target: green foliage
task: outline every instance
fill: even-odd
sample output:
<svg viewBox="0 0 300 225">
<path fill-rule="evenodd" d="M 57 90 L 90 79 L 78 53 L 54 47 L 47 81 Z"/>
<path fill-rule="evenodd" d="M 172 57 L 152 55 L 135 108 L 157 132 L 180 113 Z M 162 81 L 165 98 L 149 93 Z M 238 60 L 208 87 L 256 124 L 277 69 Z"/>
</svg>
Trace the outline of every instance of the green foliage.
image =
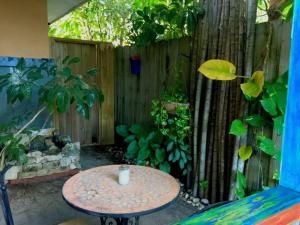
<svg viewBox="0 0 300 225">
<path fill-rule="evenodd" d="M 97 75 L 96 69 L 93 69 L 85 76 L 73 73 L 71 66 L 81 61 L 78 57 L 71 58 L 67 56 L 63 61 L 61 67 L 53 66 L 45 62 L 38 66 L 28 68 L 25 61 L 22 57 L 11 73 L 0 76 L 0 92 L 6 90 L 7 98 L 7 104 L 14 104 L 17 102 L 22 102 L 26 99 L 30 99 L 34 90 L 38 90 L 38 103 L 40 107 L 47 106 L 50 114 L 56 111 L 59 113 L 64 113 L 70 110 L 71 105 L 75 105 L 78 112 L 82 114 L 87 120 L 89 117 L 89 109 L 93 106 L 95 101 L 102 102 L 103 100 L 103 96 L 101 90 L 90 82 L 88 78 Z M 21 117 L 13 118 L 8 124 L 0 126 L 0 159 L 5 148 L 6 160 L 18 160 L 23 163 L 27 162 L 25 155 L 29 143 L 24 143 L 20 137 L 23 134 L 15 135 L 16 131 L 24 124 L 24 118 L 28 120 L 29 115 L 24 115 L 22 120 Z M 25 129 L 23 133 L 27 132 Z"/>
<path fill-rule="evenodd" d="M 133 9 L 134 0 L 89 0 L 87 3 L 72 12 L 49 26 L 49 36 L 54 37 L 68 38 L 100 41 L 107 42 L 111 42 L 116 45 L 125 45 L 130 43 L 129 35 L 131 24 L 129 20 Z"/>
<path fill-rule="evenodd" d="M 253 146 L 241 146 L 239 150 L 239 156 L 244 161 L 248 160 L 253 154 L 257 154 L 259 152 L 263 152 L 276 160 L 280 160 L 280 150 L 275 145 L 272 140 L 263 133 L 264 129 L 268 128 L 274 131 L 277 135 L 281 135 L 283 132 L 285 108 L 286 108 L 288 74 L 287 72 L 278 77 L 276 81 L 272 83 L 264 81 L 264 71 L 256 71 L 250 78 L 243 76 L 237 76 L 235 66 L 229 62 L 224 60 L 209 60 L 200 66 L 199 71 L 205 76 L 210 79 L 217 80 L 232 80 L 238 78 L 245 78 L 246 82 L 241 84 L 241 89 L 246 99 L 249 103 L 249 109 L 248 114 L 243 118 L 232 121 L 229 133 L 238 137 L 245 136 L 249 128 L 254 135 L 255 139 L 255 143 L 251 143 Z M 246 195 L 246 182 L 242 172 L 238 171 L 237 176 L 237 180 L 236 195 L 240 198 Z"/>
<path fill-rule="evenodd" d="M 117 45 L 127 45 L 133 43 L 140 46 L 145 46 L 158 41 L 183 37 L 191 34 L 199 18 L 204 12 L 202 6 L 190 0 L 173 0 L 169 1 L 165 0 L 149 0 L 145 1 L 133 0 L 90 0 L 85 4 L 72 12 L 50 26 L 49 31 L 49 36 L 68 38 L 82 39 L 111 42 Z"/>
<path fill-rule="evenodd" d="M 135 124 L 131 126 L 120 125 L 116 129 L 117 133 L 125 138 L 125 140 L 128 144 L 126 155 L 127 158 L 133 160 L 139 165 L 145 165 L 160 169 L 168 173 L 170 172 L 170 166 L 168 162 L 167 163 L 166 151 L 163 147 L 163 138 L 161 134 L 154 129 L 148 128 L 139 124 Z"/>
<path fill-rule="evenodd" d="M 140 165 L 148 165 L 152 167 L 157 168 L 169 173 L 171 169 L 171 166 L 177 164 L 185 176 L 191 168 L 190 163 L 192 158 L 189 145 L 190 125 L 190 111 L 188 105 L 181 105 L 177 106 L 175 115 L 169 114 L 163 103 L 157 100 L 152 100 L 152 106 L 151 115 L 154 121 L 154 127 L 149 129 L 139 124 L 135 124 L 129 127 L 125 125 L 121 125 L 116 128 L 117 133 L 124 138 L 124 141 L 128 143 L 126 157 L 133 160 Z"/>
<path fill-rule="evenodd" d="M 230 131 L 229 133 L 237 136 L 241 136 L 245 134 L 247 131 L 245 126 L 241 120 L 237 119 L 233 121 L 231 125 Z"/>
<path fill-rule="evenodd" d="M 243 172 L 237 171 L 237 184 L 235 192 L 237 197 L 240 199 L 244 197 L 245 197 L 246 180 L 245 176 L 244 176 Z"/>
<path fill-rule="evenodd" d="M 172 0 L 170 1 L 160 1 L 151 5 L 147 5 L 143 7 L 134 11 L 131 16 L 132 27 L 131 32 L 131 38 L 134 43 L 139 46 L 147 46 L 158 41 L 162 40 L 178 38 L 191 35 L 198 21 L 199 17 L 203 15 L 204 11 L 200 4 L 193 2 L 195 1 L 189 0 L 184 1 L 182 0 Z"/>
</svg>

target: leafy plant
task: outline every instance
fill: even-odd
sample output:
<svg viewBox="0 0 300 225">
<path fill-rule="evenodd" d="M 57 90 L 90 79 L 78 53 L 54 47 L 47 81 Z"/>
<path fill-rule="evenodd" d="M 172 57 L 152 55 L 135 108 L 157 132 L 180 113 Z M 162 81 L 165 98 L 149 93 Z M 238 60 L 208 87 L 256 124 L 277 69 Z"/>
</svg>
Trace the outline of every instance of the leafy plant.
<svg viewBox="0 0 300 225">
<path fill-rule="evenodd" d="M 152 129 L 144 127 L 139 124 L 135 124 L 129 127 L 125 125 L 121 125 L 116 128 L 117 133 L 123 137 L 124 137 L 124 141 L 128 143 L 127 151 L 125 156 L 129 159 L 135 160 L 136 164 L 140 165 L 149 166 L 154 168 L 158 168 L 168 173 L 170 172 L 170 166 L 167 160 L 167 153 L 163 145 L 163 138 L 160 133 Z"/>
<path fill-rule="evenodd" d="M 271 128 L 276 134 L 281 135 L 283 132 L 285 108 L 286 106 L 288 74 L 287 72 L 279 77 L 276 81 L 272 83 L 264 81 L 264 73 L 261 71 L 254 72 L 251 78 L 236 75 L 236 70 L 234 65 L 229 62 L 222 60 L 209 60 L 200 66 L 199 70 L 202 74 L 210 79 L 219 80 L 232 80 L 238 78 L 242 78 L 247 79 L 245 83 L 241 84 L 241 89 L 246 99 L 249 103 L 249 108 L 248 115 L 243 118 L 234 120 L 231 125 L 229 133 L 236 136 L 244 136 L 247 134 L 247 130 L 251 129 L 255 137 L 255 143 L 251 146 L 241 146 L 239 150 L 239 157 L 244 161 L 248 160 L 254 154 L 256 154 L 260 151 L 268 155 L 277 160 L 280 160 L 280 149 L 278 149 L 271 139 L 264 134 L 264 128 Z M 246 185 L 245 178 L 242 172 L 238 171 L 237 176 L 236 196 L 243 197 L 245 194 Z M 278 178 L 278 171 L 275 171 L 273 178 Z"/>
<path fill-rule="evenodd" d="M 128 143 L 126 155 L 128 159 L 134 160 L 136 164 L 149 166 L 160 169 L 168 173 L 171 171 L 171 164 L 177 164 L 185 176 L 191 168 L 190 164 L 191 156 L 189 145 L 190 123 L 190 114 L 189 107 L 185 105 L 177 107 L 175 115 L 169 115 L 163 104 L 159 101 L 153 99 L 151 114 L 154 120 L 155 127 L 150 128 L 137 124 L 135 124 L 129 127 L 125 125 L 119 125 L 116 129 L 117 133 L 124 138 L 124 141 Z"/>
<path fill-rule="evenodd" d="M 168 160 L 173 163 L 178 163 L 180 168 L 185 176 L 191 168 L 190 167 L 191 156 L 189 144 L 190 124 L 190 111 L 188 105 L 178 105 L 176 108 L 176 114 L 174 115 L 168 114 L 163 103 L 153 99 L 152 104 L 151 116 L 153 117 L 155 125 L 156 125 L 160 133 L 165 137 L 166 141 L 165 141 L 167 148 L 168 156 Z"/>
<path fill-rule="evenodd" d="M 83 77 L 83 75 L 75 74 L 70 67 L 74 64 L 79 63 L 80 59 L 77 57 L 72 58 L 67 57 L 62 61 L 62 65 L 59 69 L 56 65 L 50 65 L 47 61 L 40 65 L 27 68 L 25 59 L 21 58 L 12 73 L 5 74 L 0 76 L 0 92 L 6 90 L 7 98 L 7 104 L 13 104 L 17 102 L 21 102 L 32 97 L 33 89 L 38 90 L 38 104 L 39 108 L 31 120 L 21 127 L 24 122 L 20 124 L 16 124 L 14 120 L 6 126 L 1 126 L 0 143 L 0 170 L 2 170 L 6 160 L 18 160 L 24 162 L 26 161 L 25 156 L 26 143 L 23 143 L 21 136 L 37 117 L 47 108 L 50 115 L 55 111 L 62 113 L 69 111 L 71 105 L 75 105 L 78 113 L 81 113 L 87 120 L 89 117 L 89 110 L 93 105 L 95 101 L 103 102 L 103 96 L 101 90 L 90 82 L 88 82 L 89 78 L 97 75 L 97 69 L 92 69 L 87 72 L 87 76 Z"/>
<path fill-rule="evenodd" d="M 178 38 L 191 35 L 195 27 L 200 16 L 204 15 L 204 10 L 200 4 L 190 0 L 182 1 L 184 0 L 172 0 L 170 1 L 161 1 L 158 3 L 152 5 L 148 5 L 132 13 L 131 18 L 132 25 L 131 34 L 131 38 L 134 43 L 139 46 L 147 46 L 158 41 L 162 40 Z"/>
</svg>

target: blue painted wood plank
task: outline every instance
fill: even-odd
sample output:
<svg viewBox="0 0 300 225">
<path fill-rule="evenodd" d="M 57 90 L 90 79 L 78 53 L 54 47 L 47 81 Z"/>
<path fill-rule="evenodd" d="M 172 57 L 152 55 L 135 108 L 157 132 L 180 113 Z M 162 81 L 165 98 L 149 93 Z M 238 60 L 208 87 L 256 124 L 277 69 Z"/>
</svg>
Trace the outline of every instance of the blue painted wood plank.
<svg viewBox="0 0 300 225">
<path fill-rule="evenodd" d="M 255 224 L 265 219 L 282 211 L 300 203 L 300 193 L 291 190 L 283 187 L 277 187 L 271 189 L 228 204 L 217 208 L 215 208 L 200 214 L 196 214 L 182 221 L 175 224 L 176 225 L 250 225 Z"/>
<path fill-rule="evenodd" d="M 287 108 L 286 113 L 284 135 L 283 140 L 282 161 L 281 166 L 280 185 L 294 190 L 300 192 L 300 0 L 294 0 L 294 19 L 293 23 L 291 53 L 289 71 L 288 93 Z"/>
</svg>

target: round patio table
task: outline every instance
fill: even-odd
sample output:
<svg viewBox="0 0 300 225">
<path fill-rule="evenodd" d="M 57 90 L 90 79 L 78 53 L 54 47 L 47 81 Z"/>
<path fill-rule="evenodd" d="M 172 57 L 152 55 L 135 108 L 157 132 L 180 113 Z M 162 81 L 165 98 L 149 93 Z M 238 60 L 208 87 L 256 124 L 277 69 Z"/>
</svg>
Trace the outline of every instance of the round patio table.
<svg viewBox="0 0 300 225">
<path fill-rule="evenodd" d="M 72 207 L 80 211 L 90 215 L 99 217 L 102 224 L 115 224 L 128 225 L 131 218 L 135 218 L 135 222 L 137 225 L 140 216 L 152 213 L 160 210 L 172 204 L 178 196 L 180 188 L 178 182 L 170 175 L 159 170 L 148 167 L 138 166 L 130 166 L 130 181 L 128 185 L 120 185 L 118 182 L 118 170 L 121 165 L 111 165 L 98 167 L 81 172 L 67 180 L 63 187 L 62 193 L 65 201 Z M 106 222 L 114 217 L 115 223 L 108 223 Z"/>
</svg>

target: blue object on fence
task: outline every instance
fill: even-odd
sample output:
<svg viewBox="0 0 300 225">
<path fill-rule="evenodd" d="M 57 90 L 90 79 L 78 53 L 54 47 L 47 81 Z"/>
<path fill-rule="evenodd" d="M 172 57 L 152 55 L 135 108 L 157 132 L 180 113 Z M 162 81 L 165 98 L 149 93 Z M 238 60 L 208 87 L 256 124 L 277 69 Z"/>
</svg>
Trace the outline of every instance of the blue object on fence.
<svg viewBox="0 0 300 225">
<path fill-rule="evenodd" d="M 141 71 L 141 60 L 139 56 L 133 56 L 130 58 L 131 66 L 131 73 L 135 75 L 140 75 Z"/>
<path fill-rule="evenodd" d="M 287 107 L 286 111 L 285 120 L 285 124 L 283 142 L 282 157 L 280 177 L 280 185 L 293 190 L 300 192 L 300 95 L 299 91 L 300 83 L 300 0 L 294 0 L 294 10 L 291 47 L 290 63 L 289 70 L 288 93 Z"/>
</svg>

